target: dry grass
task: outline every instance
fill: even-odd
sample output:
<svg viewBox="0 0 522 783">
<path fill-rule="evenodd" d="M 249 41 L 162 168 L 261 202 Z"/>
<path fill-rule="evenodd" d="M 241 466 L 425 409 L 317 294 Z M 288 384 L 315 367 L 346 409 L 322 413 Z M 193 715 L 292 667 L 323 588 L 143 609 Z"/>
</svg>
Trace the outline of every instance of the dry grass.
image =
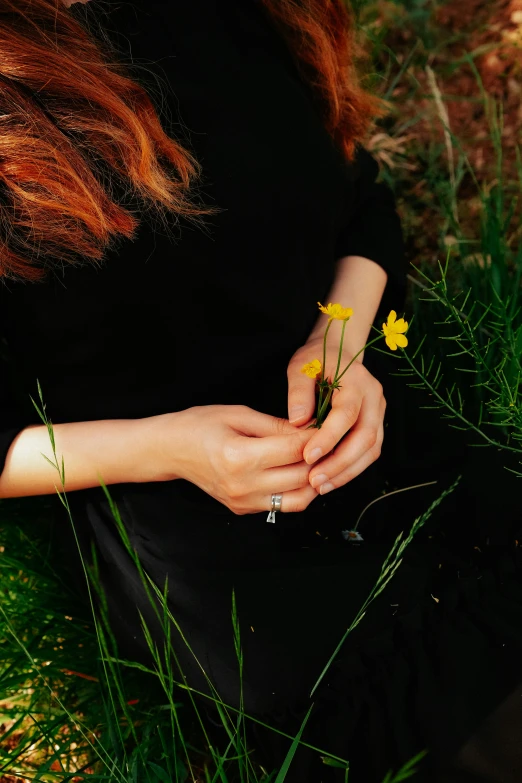
<svg viewBox="0 0 522 783">
<path fill-rule="evenodd" d="M 368 143 L 384 166 L 386 179 L 395 189 L 406 236 L 409 261 L 433 264 L 451 241 L 456 222 L 464 235 L 476 236 L 481 203 L 476 186 L 468 171 L 458 171 L 465 156 L 483 188 L 492 188 L 498 176 L 497 163 L 490 130 L 486 95 L 502 105 L 503 124 L 502 133 L 504 181 L 513 192 L 519 192 L 516 170 L 517 146 L 520 142 L 522 126 L 522 0 L 450 0 L 446 3 L 394 2 L 387 0 L 370 0 L 361 7 L 360 22 L 373 43 L 373 56 L 380 79 L 377 83 L 379 92 L 391 100 L 394 109 Z M 519 220 L 513 229 L 513 242 L 520 236 Z"/>
</svg>

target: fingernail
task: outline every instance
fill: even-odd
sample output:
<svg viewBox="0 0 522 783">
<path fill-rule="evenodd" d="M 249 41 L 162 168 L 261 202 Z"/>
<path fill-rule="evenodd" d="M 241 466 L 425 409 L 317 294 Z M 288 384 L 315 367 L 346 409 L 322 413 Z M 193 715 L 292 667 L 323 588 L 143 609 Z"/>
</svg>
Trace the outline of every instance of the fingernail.
<svg viewBox="0 0 522 783">
<path fill-rule="evenodd" d="M 334 489 L 333 483 L 327 482 L 320 487 L 320 494 L 323 495 L 329 492 Z"/>
<path fill-rule="evenodd" d="M 322 456 L 322 450 L 319 448 L 314 448 L 307 457 L 306 460 L 308 464 L 310 464 L 314 462 Z"/>
<path fill-rule="evenodd" d="M 312 487 L 315 488 L 328 481 L 328 476 L 324 474 L 319 474 L 312 479 L 311 482 Z"/>
<path fill-rule="evenodd" d="M 305 412 L 305 406 L 295 406 L 290 409 L 289 414 L 289 422 L 291 423 L 297 420 L 303 416 Z"/>
</svg>

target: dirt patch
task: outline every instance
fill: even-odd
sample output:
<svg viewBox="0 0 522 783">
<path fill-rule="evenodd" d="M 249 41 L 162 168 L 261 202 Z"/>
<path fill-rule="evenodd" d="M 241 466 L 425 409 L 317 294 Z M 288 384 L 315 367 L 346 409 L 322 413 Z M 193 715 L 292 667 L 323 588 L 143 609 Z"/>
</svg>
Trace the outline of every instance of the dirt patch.
<svg viewBox="0 0 522 783">
<path fill-rule="evenodd" d="M 391 99 L 395 107 L 394 116 L 370 141 L 370 148 L 388 168 L 397 185 L 398 202 L 406 234 L 409 259 L 417 261 L 440 259 L 446 233 L 451 234 L 451 216 L 441 220 L 441 203 L 449 216 L 453 208 L 449 203 L 450 181 L 462 152 L 466 155 L 482 187 L 489 187 L 498 179 L 497 161 L 491 132 L 492 112 L 488 118 L 484 94 L 495 100 L 501 123 L 499 130 L 503 152 L 503 173 L 508 189 L 518 192 L 516 161 L 522 126 L 522 0 L 451 0 L 434 8 L 426 4 L 415 14 L 400 4 L 378 0 L 368 8 L 368 16 L 362 22 L 381 43 L 378 55 L 386 78 L 382 80 L 383 92 L 396 80 Z M 464 174 L 459 184 L 457 194 L 458 221 L 464 234 L 477 238 L 480 201 L 472 176 Z M 458 141 L 448 146 L 445 124 Z"/>
</svg>

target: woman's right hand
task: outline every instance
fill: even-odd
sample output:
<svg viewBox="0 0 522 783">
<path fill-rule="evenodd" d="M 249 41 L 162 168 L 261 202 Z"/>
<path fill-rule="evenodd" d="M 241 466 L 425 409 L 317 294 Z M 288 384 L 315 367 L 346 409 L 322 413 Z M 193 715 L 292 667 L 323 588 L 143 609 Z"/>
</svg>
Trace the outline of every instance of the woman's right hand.
<svg viewBox="0 0 522 783">
<path fill-rule="evenodd" d="M 283 494 L 281 511 L 285 513 L 303 511 L 319 493 L 309 485 L 308 475 L 312 467 L 303 460 L 303 451 L 316 429 L 299 429 L 284 419 L 261 413 L 243 405 L 209 405 L 193 407 L 179 412 L 151 417 L 148 422 L 154 421 L 154 455 L 156 464 L 162 464 L 162 480 L 181 478 L 193 483 L 238 515 L 250 514 L 271 510 L 271 494 Z"/>
</svg>

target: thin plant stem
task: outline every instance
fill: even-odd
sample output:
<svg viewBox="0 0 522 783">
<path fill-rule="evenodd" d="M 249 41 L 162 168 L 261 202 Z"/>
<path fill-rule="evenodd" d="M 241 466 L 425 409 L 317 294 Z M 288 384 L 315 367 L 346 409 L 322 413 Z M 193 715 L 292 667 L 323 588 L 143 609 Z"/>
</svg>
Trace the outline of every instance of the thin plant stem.
<svg viewBox="0 0 522 783">
<path fill-rule="evenodd" d="M 65 468 L 63 455 L 62 454 L 61 468 L 58 458 L 52 422 L 48 418 L 46 414 L 46 407 L 44 403 L 42 390 L 38 379 L 37 384 L 38 393 L 42 408 L 41 410 L 31 396 L 30 398 L 40 418 L 46 426 L 48 433 L 54 459 L 54 462 L 42 453 L 42 455 L 51 466 L 57 470 L 60 480 L 62 491 L 55 485 L 56 492 L 60 501 L 66 510 L 72 529 L 85 577 L 89 603 L 93 617 L 94 625 L 100 649 L 102 649 L 101 634 L 101 630 L 97 620 L 93 596 L 90 583 L 87 567 L 81 549 L 66 492 L 65 491 Z M 116 714 L 116 708 L 113 691 L 109 686 L 109 698 L 115 714 Z M 118 724 L 117 729 L 120 740 L 125 754 L 125 747 L 120 726 Z M 104 672 L 107 684 L 109 685 L 109 678 L 104 662 L 103 664 Z"/>
<path fill-rule="evenodd" d="M 383 334 L 380 332 L 378 336 L 369 342 L 364 345 L 354 356 L 346 367 L 336 380 L 336 381 L 340 380 L 345 373 L 350 367 L 360 354 L 364 352 L 365 350 L 376 342 L 383 337 Z"/>
<path fill-rule="evenodd" d="M 325 378 L 326 347 L 327 336 L 332 322 L 329 318 L 325 331 L 323 339 L 323 359 L 321 371 L 321 382 L 319 394 L 318 405 L 318 419 L 319 417 L 319 412 L 321 408 L 323 392 L 323 382 Z"/>
<path fill-rule="evenodd" d="M 346 326 L 347 320 L 344 320 L 343 322 L 341 335 L 339 348 L 338 359 L 337 365 L 334 377 L 334 384 L 336 381 L 340 366 L 342 353 L 342 348 L 344 340 L 344 334 Z"/>
<path fill-rule="evenodd" d="M 430 383 L 427 377 L 420 371 L 407 353 L 403 351 L 403 354 L 406 358 L 410 366 L 420 378 L 425 386 L 433 396 L 455 416 L 459 419 L 469 428 L 477 433 L 489 444 L 505 450 L 520 454 L 522 450 L 520 447 L 513 447 L 491 438 L 478 426 L 468 419 L 462 414 L 447 400 L 438 392 L 434 385 Z"/>
<path fill-rule="evenodd" d="M 318 418 L 317 422 L 319 426 L 322 424 L 322 419 L 328 405 L 330 401 L 333 391 L 333 387 L 331 385 L 328 390 L 327 395 L 321 408 L 318 414 Z"/>
<path fill-rule="evenodd" d="M 333 380 L 329 387 L 326 397 L 322 405 L 318 405 L 318 409 L 316 427 L 320 428 L 322 424 L 322 419 L 329 403 L 337 383 L 358 357 L 367 348 L 383 337 L 382 333 L 365 345 L 355 354 L 341 374 L 337 375 L 339 369 L 342 350 L 342 345 L 344 337 L 344 332 L 346 321 L 344 321 L 343 326 L 340 345 L 338 361 L 336 372 Z M 324 374 L 324 367 L 323 365 L 322 379 Z"/>
<path fill-rule="evenodd" d="M 354 532 L 356 530 L 361 519 L 366 512 L 371 506 L 379 501 L 389 497 L 393 495 L 417 488 L 421 488 L 427 486 L 433 485 L 438 483 L 438 480 L 432 481 L 406 487 L 389 492 L 382 495 L 374 499 L 369 503 L 365 507 L 360 514 L 353 528 Z"/>
<path fill-rule="evenodd" d="M 395 574 L 401 563 L 404 551 L 420 528 L 426 523 L 435 509 L 442 501 L 448 495 L 456 488 L 461 478 L 460 475 L 451 486 L 445 490 L 441 494 L 420 517 L 416 518 L 405 540 L 401 542 L 403 531 L 399 534 L 383 565 L 378 579 L 355 618 L 343 635 L 309 694 L 311 699 L 343 645 L 347 637 L 363 619 L 369 606 L 381 593 Z"/>
</svg>

